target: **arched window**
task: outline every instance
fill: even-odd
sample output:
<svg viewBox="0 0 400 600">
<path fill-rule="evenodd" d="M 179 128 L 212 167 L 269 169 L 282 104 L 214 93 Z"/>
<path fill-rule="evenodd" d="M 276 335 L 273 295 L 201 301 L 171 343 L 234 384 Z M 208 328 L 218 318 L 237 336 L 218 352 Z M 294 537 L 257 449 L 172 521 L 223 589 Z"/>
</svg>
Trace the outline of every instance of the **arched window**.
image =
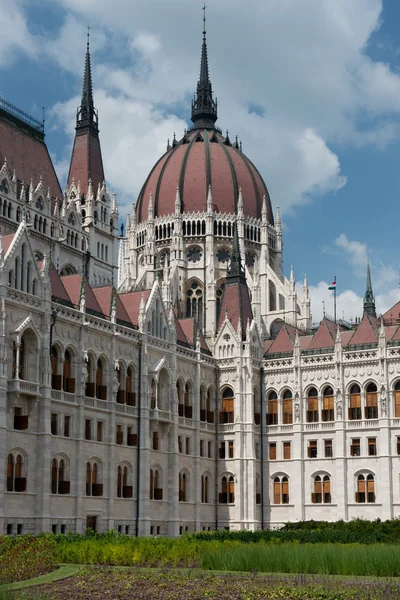
<svg viewBox="0 0 400 600">
<path fill-rule="evenodd" d="M 323 503 L 327 504 L 331 503 L 331 498 L 330 477 L 327 475 L 322 476 L 318 475 L 314 477 L 313 484 L 312 503 Z"/>
<path fill-rule="evenodd" d="M 21 210 L 19 206 L 17 207 L 16 216 L 16 221 L 19 223 L 21 219 Z"/>
<path fill-rule="evenodd" d="M 3 216 L 7 216 L 7 201 L 4 201 L 3 206 Z"/>
<path fill-rule="evenodd" d="M 224 504 L 234 504 L 235 500 L 234 486 L 235 487 L 234 477 L 231 475 L 227 476 L 223 476 L 221 480 L 221 491 L 219 494 L 219 503 Z"/>
<path fill-rule="evenodd" d="M 271 391 L 268 396 L 267 404 L 266 425 L 277 425 L 279 421 L 278 416 L 278 399 L 276 391 Z"/>
<path fill-rule="evenodd" d="M 361 393 L 359 385 L 355 384 L 350 387 L 349 405 L 348 414 L 349 420 L 357 420 L 361 419 Z"/>
<path fill-rule="evenodd" d="M 395 417 L 398 418 L 400 417 L 400 380 L 398 381 L 397 381 L 394 387 L 394 397 L 395 407 L 394 414 L 395 412 Z"/>
<path fill-rule="evenodd" d="M 59 457 L 55 457 L 52 461 L 51 476 L 51 494 L 70 494 L 70 481 L 66 481 L 66 462 L 64 458 Z"/>
<path fill-rule="evenodd" d="M 221 310 L 222 302 L 225 286 L 225 282 L 221 282 L 219 286 L 216 291 L 216 323 L 218 324 L 219 322 Z"/>
<path fill-rule="evenodd" d="M 26 330 L 23 334 L 19 346 L 14 341 L 13 348 L 13 378 L 15 378 L 18 371 L 18 378 L 29 381 L 38 381 L 38 350 L 37 339 L 32 330 Z"/>
<path fill-rule="evenodd" d="M 202 474 L 201 479 L 201 502 L 204 503 L 208 503 L 210 502 L 209 489 L 209 475 L 207 474 Z"/>
<path fill-rule="evenodd" d="M 105 379 L 104 359 L 99 358 L 97 362 L 96 375 L 96 396 L 98 399 L 107 400 L 107 386 L 103 384 Z"/>
<path fill-rule="evenodd" d="M 95 397 L 95 386 L 96 388 L 94 381 L 94 361 L 93 357 L 89 353 L 87 360 L 86 366 L 87 370 L 87 378 L 85 391 L 85 395 L 88 397 Z"/>
<path fill-rule="evenodd" d="M 59 363 L 60 359 L 59 352 L 57 346 L 53 345 L 51 349 L 51 357 L 52 379 L 52 389 L 61 390 L 62 384 L 62 378 L 59 372 Z"/>
<path fill-rule="evenodd" d="M 188 381 L 185 386 L 184 401 L 184 416 L 187 418 L 192 418 L 192 387 L 191 385 Z"/>
<path fill-rule="evenodd" d="M 207 418 L 206 401 L 206 392 L 204 386 L 200 386 L 200 421 L 205 422 L 206 422 Z"/>
<path fill-rule="evenodd" d="M 187 502 L 188 500 L 188 495 L 187 476 L 186 472 L 180 472 L 179 475 L 179 501 L 182 502 Z"/>
<path fill-rule="evenodd" d="M 371 473 L 366 476 L 360 473 L 357 478 L 357 490 L 355 495 L 355 499 L 356 503 L 375 503 L 375 486 L 374 477 Z"/>
<path fill-rule="evenodd" d="M 206 401 L 207 421 L 209 423 L 214 423 L 214 414 L 212 396 L 213 392 L 211 387 L 207 391 Z"/>
<path fill-rule="evenodd" d="M 118 466 L 117 475 L 117 498 L 133 498 L 133 485 L 128 485 L 131 474 L 130 469 L 127 464 L 122 464 Z"/>
<path fill-rule="evenodd" d="M 222 396 L 222 410 L 220 413 L 220 423 L 234 423 L 234 393 L 232 388 L 228 387 L 223 390 Z"/>
<path fill-rule="evenodd" d="M 326 386 L 323 392 L 323 400 L 322 421 L 334 421 L 334 395 L 332 387 Z"/>
<path fill-rule="evenodd" d="M 278 476 L 274 478 L 273 485 L 273 496 L 274 504 L 289 504 L 289 481 L 287 476 L 278 477 Z"/>
<path fill-rule="evenodd" d="M 318 393 L 315 388 L 311 388 L 308 393 L 307 398 L 307 422 L 318 422 L 319 418 L 318 403 Z"/>
<path fill-rule="evenodd" d="M 286 390 L 283 395 L 283 424 L 292 424 L 293 422 L 293 404 L 292 393 L 290 390 Z"/>
<path fill-rule="evenodd" d="M 187 291 L 186 296 L 186 316 L 195 318 L 200 328 L 202 328 L 203 318 L 203 291 L 201 287 L 198 282 L 194 281 L 190 286 Z"/>
<path fill-rule="evenodd" d="M 372 382 L 368 384 L 366 390 L 366 394 L 365 417 L 367 419 L 378 419 L 378 406 L 377 387 L 375 383 Z"/>
<path fill-rule="evenodd" d="M 19 452 L 12 452 L 8 454 L 7 465 L 7 491 L 12 492 L 22 492 L 26 491 L 26 479 L 24 469 L 24 459 L 23 455 Z"/>
<path fill-rule="evenodd" d="M 126 403 L 131 406 L 136 406 L 136 394 L 134 390 L 134 371 L 132 366 L 129 366 L 127 370 L 126 381 Z"/>
<path fill-rule="evenodd" d="M 160 473 L 159 469 L 155 468 L 150 470 L 150 500 L 163 500 L 163 492 Z"/>
<path fill-rule="evenodd" d="M 86 469 L 86 496 L 103 496 L 103 485 L 100 481 L 100 467 L 99 463 L 95 460 L 91 460 L 87 462 Z"/>
<path fill-rule="evenodd" d="M 75 393 L 75 380 L 72 376 L 72 355 L 71 350 L 67 349 L 64 354 L 63 371 L 63 391 L 70 393 Z"/>
</svg>

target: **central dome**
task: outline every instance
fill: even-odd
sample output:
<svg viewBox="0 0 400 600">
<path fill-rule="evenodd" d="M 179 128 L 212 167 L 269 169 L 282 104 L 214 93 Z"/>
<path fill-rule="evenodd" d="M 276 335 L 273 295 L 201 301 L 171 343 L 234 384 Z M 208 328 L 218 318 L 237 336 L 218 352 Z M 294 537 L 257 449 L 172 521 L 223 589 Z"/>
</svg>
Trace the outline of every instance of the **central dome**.
<svg viewBox="0 0 400 600">
<path fill-rule="evenodd" d="M 153 202 L 154 217 L 161 217 L 174 214 L 176 191 L 179 186 L 182 213 L 205 212 L 208 190 L 211 185 L 213 205 L 215 212 L 236 214 L 239 189 L 242 189 L 244 216 L 261 219 L 263 197 L 265 196 L 268 222 L 273 226 L 273 215 L 268 190 L 260 174 L 254 165 L 242 152 L 238 143 L 231 144 L 228 136 L 224 137 L 217 129 L 195 127 L 185 135 L 179 143 L 174 140 L 173 146 L 159 160 L 150 173 L 139 195 L 136 206 L 137 223 L 147 221 L 149 199 L 151 194 Z"/>
<path fill-rule="evenodd" d="M 154 218 L 175 214 L 176 189 L 179 189 L 182 213 L 206 212 L 208 191 L 211 187 L 213 210 L 220 213 L 236 214 L 240 188 L 243 196 L 244 215 L 251 218 L 261 219 L 263 199 L 265 197 L 268 222 L 273 226 L 273 215 L 268 191 L 262 178 L 255 166 L 242 152 L 236 138 L 235 145 L 230 142 L 228 134 L 223 138 L 221 131 L 215 127 L 217 116 L 217 102 L 214 98 L 209 72 L 205 24 L 205 6 L 204 10 L 204 24 L 200 71 L 196 93 L 192 102 L 192 112 L 191 119 L 195 127 L 186 133 L 181 141 L 177 142 L 175 137 L 171 148 L 169 144 L 167 151 L 154 166 L 139 195 L 136 205 L 136 219 L 138 223 L 147 221 L 149 201 L 152 197 Z"/>
</svg>

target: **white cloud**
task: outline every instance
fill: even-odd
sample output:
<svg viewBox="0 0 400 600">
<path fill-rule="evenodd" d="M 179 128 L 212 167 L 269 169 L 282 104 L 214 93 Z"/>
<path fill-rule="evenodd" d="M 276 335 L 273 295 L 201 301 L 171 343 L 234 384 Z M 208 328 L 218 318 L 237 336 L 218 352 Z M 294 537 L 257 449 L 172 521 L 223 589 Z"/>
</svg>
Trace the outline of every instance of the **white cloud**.
<svg viewBox="0 0 400 600">
<path fill-rule="evenodd" d="M 363 268 L 363 273 L 365 273 L 367 262 L 367 245 L 358 241 L 353 241 L 349 240 L 346 234 L 342 233 L 336 238 L 334 242 L 337 247 L 344 250 L 349 261 L 353 266 L 357 268 L 357 272 L 360 273 L 359 267 Z"/>
<path fill-rule="evenodd" d="M 36 58 L 38 51 L 37 41 L 29 30 L 27 19 L 18 1 L 16 0 L 1 0 L 0 5 L 0 21 L 1 25 L 0 46 L 0 68 L 8 68 L 12 66 L 19 53 L 29 54 L 32 58 Z"/>
<path fill-rule="evenodd" d="M 400 135 L 399 114 L 400 77 L 386 64 L 372 60 L 365 53 L 371 34 L 379 27 L 383 0 L 336 0 L 332 2 L 317 0 L 248 0 L 243 12 L 241 0 L 230 0 L 228 12 L 226 0 L 215 0 L 209 8 L 207 24 L 210 71 L 219 104 L 219 125 L 242 138 L 245 152 L 254 161 L 264 177 L 271 194 L 273 206 L 279 204 L 284 211 L 330 192 L 338 192 L 346 183 L 339 157 L 331 148 L 351 144 L 358 146 L 372 144 L 382 149 Z M 136 197 L 151 167 L 159 157 L 160 149 L 176 127 L 179 136 L 185 125 L 179 117 L 189 118 L 190 99 L 198 76 L 202 26 L 200 1 L 166 0 L 113 0 L 111 8 L 108 0 L 57 0 L 67 11 L 67 17 L 55 41 L 44 45 L 44 51 L 63 67 L 81 75 L 83 66 L 85 22 L 92 23 L 95 99 L 99 109 L 105 167 L 108 180 L 126 196 Z M 118 128 L 117 143 L 107 132 L 113 128 L 115 113 L 100 105 L 100 98 L 108 98 L 107 106 L 121 100 L 119 111 L 129 106 L 127 128 Z M 128 157 L 115 158 L 118 147 L 139 160 L 132 173 L 121 173 L 121 165 L 129 161 Z M 143 107 L 149 135 L 133 120 L 140 117 L 139 105 Z M 107 55 L 97 60 L 96 48 L 107 48 Z M 62 116 L 70 123 L 74 117 L 73 111 Z M 253 105 L 259 106 L 261 115 L 249 111 Z M 145 135 L 143 140 L 131 137 L 132 133 Z M 161 140 L 154 137 L 158 132 L 164 136 Z M 141 152 L 135 153 L 140 142 Z"/>
</svg>

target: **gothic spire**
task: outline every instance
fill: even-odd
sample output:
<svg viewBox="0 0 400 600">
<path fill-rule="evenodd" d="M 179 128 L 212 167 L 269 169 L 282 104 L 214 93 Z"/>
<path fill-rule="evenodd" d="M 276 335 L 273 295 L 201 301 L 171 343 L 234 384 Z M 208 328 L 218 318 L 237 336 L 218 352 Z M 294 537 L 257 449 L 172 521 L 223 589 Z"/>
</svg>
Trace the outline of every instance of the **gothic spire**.
<svg viewBox="0 0 400 600">
<path fill-rule="evenodd" d="M 198 81 L 196 94 L 192 102 L 192 114 L 191 119 L 195 128 L 213 128 L 217 118 L 217 101 L 213 99 L 212 86 L 209 75 L 208 59 L 206 35 L 206 19 L 205 12 L 206 6 L 204 5 L 203 9 L 204 13 L 203 20 L 204 25 L 203 30 L 203 37 L 200 72 L 200 77 Z"/>
<path fill-rule="evenodd" d="M 77 129 L 81 129 L 87 127 L 93 128 L 98 133 L 98 116 L 97 111 L 94 106 L 92 80 L 90 50 L 90 34 L 89 32 L 90 28 L 88 28 L 87 41 L 87 46 L 85 62 L 84 76 L 82 93 L 81 104 L 77 111 L 77 121 L 76 125 Z"/>
<path fill-rule="evenodd" d="M 364 303 L 363 310 L 364 314 L 368 314 L 376 318 L 376 314 L 375 299 L 373 293 L 371 279 L 370 264 L 368 258 L 367 267 L 366 289 L 364 297 Z"/>
<path fill-rule="evenodd" d="M 239 241 L 237 222 L 235 222 L 234 227 L 234 232 L 232 249 L 232 253 L 230 258 L 230 262 L 227 273 L 226 283 L 231 283 L 237 281 L 245 282 L 245 276 L 244 269 L 242 264 Z"/>
</svg>

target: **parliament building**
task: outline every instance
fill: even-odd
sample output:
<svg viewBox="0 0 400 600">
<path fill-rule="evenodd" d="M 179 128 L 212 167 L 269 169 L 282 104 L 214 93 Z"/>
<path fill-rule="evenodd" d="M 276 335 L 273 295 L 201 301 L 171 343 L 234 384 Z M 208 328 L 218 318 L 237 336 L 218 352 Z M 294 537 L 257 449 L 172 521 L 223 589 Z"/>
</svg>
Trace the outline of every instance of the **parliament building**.
<svg viewBox="0 0 400 600">
<path fill-rule="evenodd" d="M 199 81 L 191 106 L 191 126 L 172 140 L 149 174 L 143 172 L 143 186 L 121 231 L 117 200 L 106 184 L 99 134 L 99 116 L 94 103 L 89 45 L 86 54 L 81 104 L 76 113 L 76 131 L 66 189 L 61 188 L 45 142 L 43 124 L 2 99 L 0 105 L 0 532 L 14 534 L 50 531 L 59 533 L 115 530 L 125 535 L 170 535 L 220 528 L 253 530 L 278 526 L 286 521 L 400 517 L 400 302 L 382 316 L 377 316 L 368 265 L 363 313 L 354 325 L 326 318 L 313 327 L 307 278 L 299 295 L 292 269 L 287 279 L 283 267 L 282 227 L 278 208 L 273 214 L 268 189 L 255 163 L 243 153 L 241 141 L 217 127 L 217 107 L 209 74 L 206 36 L 203 32 Z"/>
</svg>

